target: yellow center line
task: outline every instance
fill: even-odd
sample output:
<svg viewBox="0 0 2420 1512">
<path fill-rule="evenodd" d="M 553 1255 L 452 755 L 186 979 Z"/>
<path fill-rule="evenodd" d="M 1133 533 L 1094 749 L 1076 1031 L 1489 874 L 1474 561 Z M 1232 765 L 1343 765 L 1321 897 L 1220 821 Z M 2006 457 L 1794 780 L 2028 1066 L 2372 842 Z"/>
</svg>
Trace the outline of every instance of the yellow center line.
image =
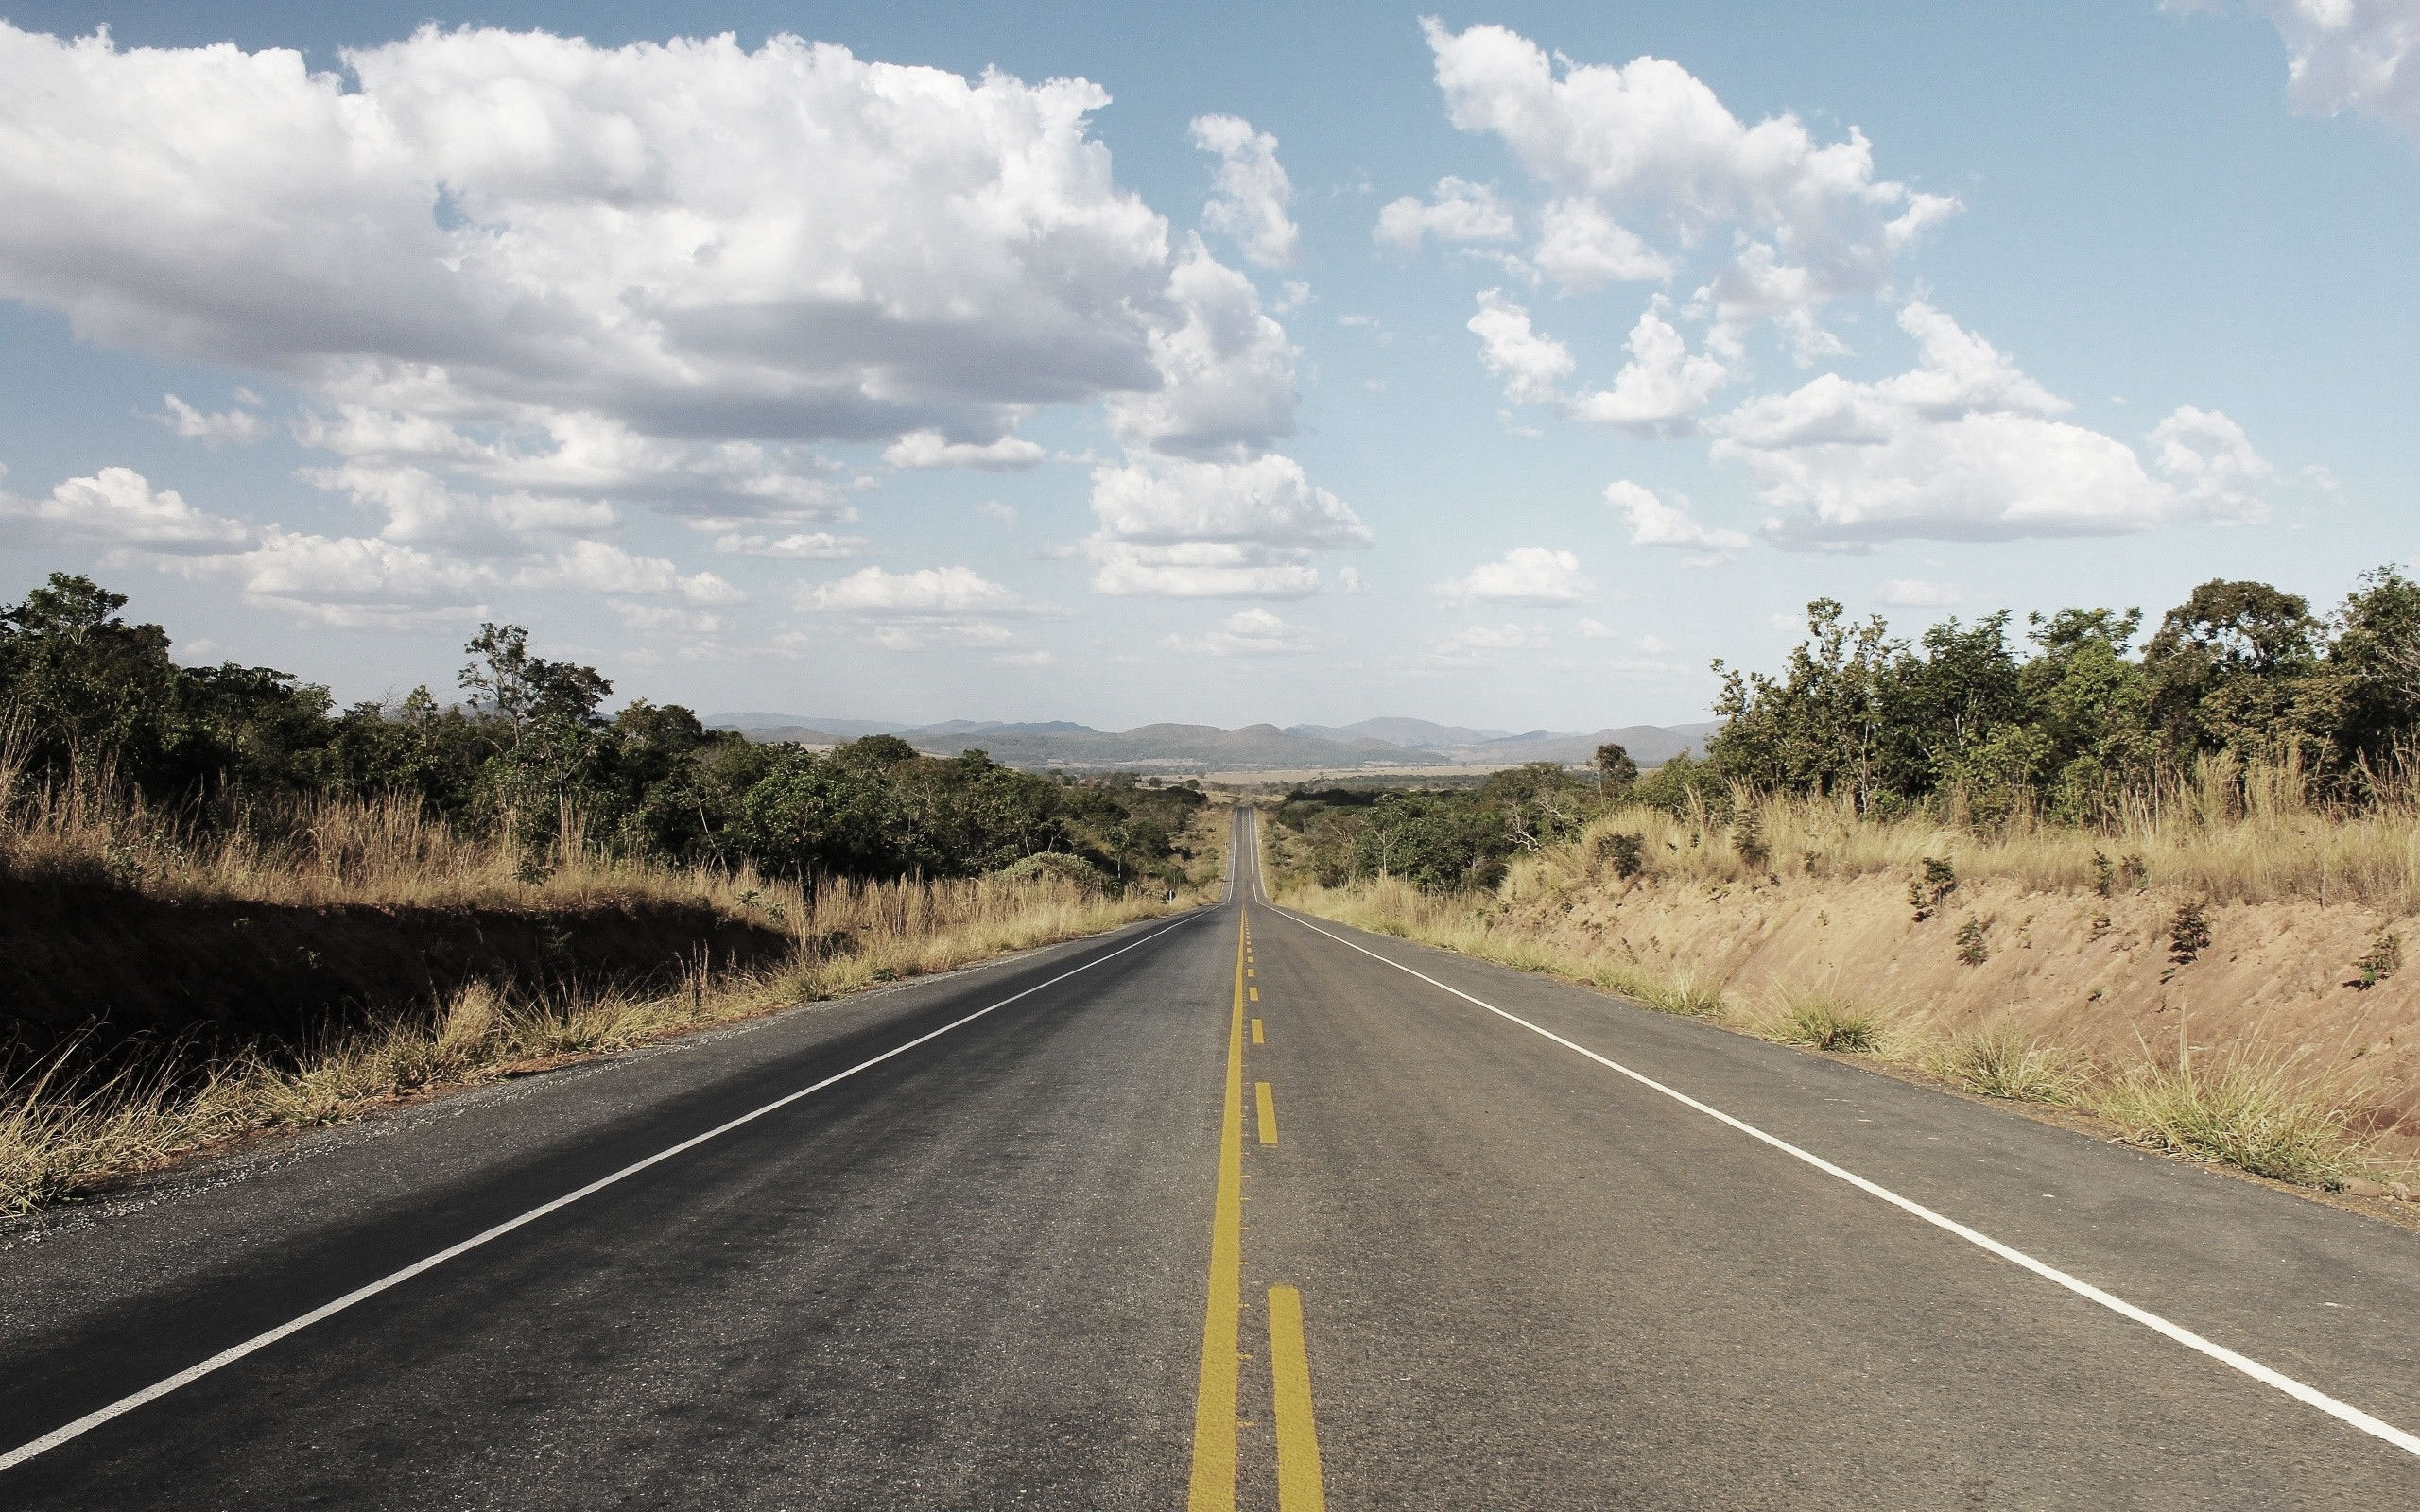
<svg viewBox="0 0 2420 1512">
<path fill-rule="evenodd" d="M 1256 987 L 1253 987 L 1249 989 L 1251 1001 L 1255 1003 L 1259 1001 L 1259 993 Z"/>
<path fill-rule="evenodd" d="M 1264 1043 L 1263 1021 L 1256 1017 L 1251 1020 L 1251 1031 L 1252 1044 L 1260 1045 Z"/>
<path fill-rule="evenodd" d="M 1244 1008 L 1244 944 L 1249 929 L 1239 935 L 1230 1029 L 1202 1348 L 1201 1356 L 1187 1512 L 1233 1512 L 1236 1491 L 1240 1314 L 1243 1012 Z"/>
<path fill-rule="evenodd" d="M 1323 1482 L 1315 1425 L 1300 1293 L 1295 1287 L 1282 1285 L 1270 1287 L 1268 1296 L 1280 1512 L 1324 1512 Z"/>
<path fill-rule="evenodd" d="M 1259 1143 L 1264 1145 L 1275 1145 L 1278 1142 L 1276 1123 L 1270 1084 L 1265 1081 L 1255 1082 L 1255 1092 Z"/>
</svg>

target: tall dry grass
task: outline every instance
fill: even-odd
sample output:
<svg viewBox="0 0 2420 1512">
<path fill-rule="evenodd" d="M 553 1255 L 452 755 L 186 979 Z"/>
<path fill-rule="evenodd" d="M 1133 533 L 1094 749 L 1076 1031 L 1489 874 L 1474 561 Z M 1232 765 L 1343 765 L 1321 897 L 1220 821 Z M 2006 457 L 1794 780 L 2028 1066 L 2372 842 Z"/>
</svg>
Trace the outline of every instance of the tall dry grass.
<svg viewBox="0 0 2420 1512">
<path fill-rule="evenodd" d="M 1605 835 L 1639 834 L 1647 879 L 1721 889 L 1792 864 L 1830 877 L 1868 877 L 1894 889 L 1927 858 L 1953 857 L 1959 877 L 2003 877 L 2044 890 L 2166 885 L 2249 902 L 2299 897 L 2409 909 L 2420 903 L 2420 833 L 2408 804 L 2351 815 L 2322 812 L 2288 784 L 2272 784 L 2248 803 L 2150 806 L 2104 833 L 2066 829 L 2021 817 L 1991 834 L 1933 823 L 1865 820 L 1826 800 L 1739 799 L 1754 825 L 1632 807 L 1595 821 L 1577 841 L 1522 857 L 1494 893 L 1431 894 L 1387 876 L 1332 889 L 1296 881 L 1280 888 L 1278 902 L 1357 927 L 1597 987 L 1662 1011 L 1685 1014 L 1783 1043 L 1869 1056 L 1979 1094 L 2095 1112 L 2127 1141 L 2189 1159 L 2225 1163 L 2288 1182 L 2331 1188 L 2361 1174 L 2410 1177 L 2380 1162 L 2361 1125 L 2360 1084 L 2316 1069 L 2275 1046 L 2252 1045 L 2201 1065 L 2187 1048 L 2106 1064 L 2004 1023 L 1945 1039 L 1901 1025 L 1893 1009 L 1852 1002 L 1835 982 L 1817 988 L 1774 987 L 1767 1001 L 1738 1002 L 1719 982 L 1651 967 L 1621 947 L 1546 933 L 1575 890 L 1636 885 L 1614 873 Z M 1741 854 L 1741 840 L 1770 848 L 1761 865 Z M 2124 857 L 2141 860 L 2129 881 Z"/>
<path fill-rule="evenodd" d="M 749 871 L 681 868 L 612 856 L 589 842 L 582 815 L 566 802 L 555 816 L 550 843 L 534 856 L 507 824 L 493 836 L 465 836 L 411 794 L 365 799 L 307 795 L 166 808 L 102 771 L 47 780 L 28 769 L 21 745 L 0 730 L 0 872 L 28 879 L 86 879 L 173 900 L 231 900 L 300 906 L 368 903 L 393 906 L 569 907 L 642 896 L 701 902 L 761 919 L 774 905 L 795 906 L 797 889 Z"/>
<path fill-rule="evenodd" d="M 651 994 L 569 986 L 523 995 L 479 981 L 427 1007 L 268 1056 L 251 1050 L 197 1070 L 165 1053 L 95 1082 L 79 1074 L 76 1044 L 0 1086 L 0 1211 L 32 1210 L 101 1180 L 257 1131 L 337 1122 L 399 1097 L 486 1081 L 563 1057 L 616 1052 L 694 1029 L 1085 936 L 1197 905 L 1218 883 L 1223 810 L 1196 816 L 1192 885 L 1171 900 L 1156 889 L 1106 889 L 1053 872 L 932 881 L 825 879 L 811 887 L 738 869 L 681 868 L 605 855 L 585 842 L 577 813 L 560 814 L 554 850 L 535 868 L 511 838 L 465 839 L 412 800 L 302 799 L 243 808 L 204 826 L 192 815 L 161 810 L 107 781 L 37 784 L 0 736 L 0 876 L 95 880 L 161 897 L 311 905 L 469 906 L 544 912 L 643 898 L 697 903 L 792 938 L 790 959 L 773 970 L 711 971 L 691 961 L 676 988 Z"/>
<path fill-rule="evenodd" d="M 491 983 L 475 983 L 427 1011 L 351 1030 L 276 1060 L 248 1053 L 182 1078 L 136 1068 L 95 1087 L 77 1084 L 62 1055 L 0 1091 L 0 1211 L 25 1211 L 59 1200 L 114 1174 L 163 1163 L 194 1150 L 257 1131 L 339 1122 L 393 1100 L 445 1087 L 471 1086 L 568 1057 L 623 1051 L 694 1029 L 1099 932 L 1192 905 L 1199 898 L 1182 894 L 1173 904 L 1156 892 L 1104 893 L 1049 875 L 938 882 L 829 883 L 800 902 L 801 944 L 790 963 L 768 971 L 709 973 L 694 965 L 675 989 L 651 995 L 574 989 L 532 997 L 512 997 Z"/>
<path fill-rule="evenodd" d="M 1858 815 L 1847 799 L 1736 794 L 1731 816 L 1698 809 L 1678 815 L 1633 804 L 1595 819 L 1575 844 L 1547 848 L 1514 860 L 1500 892 L 1512 901 L 1607 879 L 1609 835 L 1637 834 L 1647 875 L 1720 885 L 1786 870 L 1843 877 L 1910 871 L 1927 858 L 1951 859 L 1961 878 L 2003 878 L 2040 891 L 2171 885 L 2218 902 L 2308 901 L 2360 903 L 2407 913 L 2420 908 L 2420 805 L 2409 782 L 2387 783 L 2378 800 L 2360 807 L 2323 804 L 2297 769 L 2204 760 L 2193 779 L 2130 798 L 2110 824 L 2095 829 L 2055 822 L 2026 807 L 1991 825 L 1958 822 L 1954 800 L 1949 816 L 1880 819 Z"/>
</svg>

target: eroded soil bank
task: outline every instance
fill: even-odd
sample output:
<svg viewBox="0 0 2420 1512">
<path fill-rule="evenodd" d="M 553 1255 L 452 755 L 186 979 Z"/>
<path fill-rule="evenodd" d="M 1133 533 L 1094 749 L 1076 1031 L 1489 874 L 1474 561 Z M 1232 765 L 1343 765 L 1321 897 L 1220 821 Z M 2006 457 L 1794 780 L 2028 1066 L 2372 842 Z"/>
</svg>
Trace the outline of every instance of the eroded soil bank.
<svg viewBox="0 0 2420 1512">
<path fill-rule="evenodd" d="M 563 988 L 658 990 L 698 965 L 717 970 L 774 964 L 795 948 L 787 932 L 741 920 L 714 906 L 643 896 L 552 907 L 340 905 L 297 906 L 234 899 L 182 900 L 95 885 L 0 878 L 0 1060 L 28 1065 L 75 1039 L 83 1054 L 104 1059 L 122 1047 L 176 1045 L 198 1061 L 239 1048 L 299 1050 L 375 1019 L 428 1009 L 478 981 L 522 995 Z"/>
<path fill-rule="evenodd" d="M 1633 962 L 1647 971 L 1718 985 L 1733 1002 L 1778 1001 L 1785 993 L 1824 992 L 1872 1010 L 1903 1034 L 1945 1038 L 2001 1022 L 2113 1069 L 2176 1056 L 2181 1043 L 2196 1057 L 2289 1057 L 2297 1080 L 2351 1086 L 2377 1154 L 2392 1161 L 2420 1159 L 2420 964 L 2363 987 L 2361 961 L 2389 934 L 2420 948 L 2420 920 L 2360 906 L 2298 901 L 2204 904 L 2208 942 L 2183 963 L 2173 938 L 2180 910 L 2198 899 L 2167 887 L 2099 893 L 2030 891 L 2008 880 L 1962 881 L 1920 921 L 1904 873 L 1846 878 L 1786 877 L 1729 885 L 1657 879 L 1547 881 L 1506 888 L 1485 923 L 1565 950 Z"/>
</svg>

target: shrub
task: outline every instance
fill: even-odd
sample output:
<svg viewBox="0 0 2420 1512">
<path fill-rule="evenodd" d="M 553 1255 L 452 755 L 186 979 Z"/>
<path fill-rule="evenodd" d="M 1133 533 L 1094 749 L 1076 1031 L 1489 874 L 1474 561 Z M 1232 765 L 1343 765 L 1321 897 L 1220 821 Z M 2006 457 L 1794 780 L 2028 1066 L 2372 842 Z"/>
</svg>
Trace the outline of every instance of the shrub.
<svg viewBox="0 0 2420 1512">
<path fill-rule="evenodd" d="M 1742 862 L 1752 869 L 1761 869 L 1767 867 L 1771 854 L 1757 813 L 1752 808 L 1744 813 L 1734 829 L 1734 845 Z"/>
<path fill-rule="evenodd" d="M 1970 917 L 1957 932 L 1958 960 L 1970 967 L 1979 966 L 1988 959 L 1989 953 L 1986 943 L 1985 927 L 1981 921 Z"/>
<path fill-rule="evenodd" d="M 2354 964 L 2359 977 L 2347 984 L 2364 991 L 2397 973 L 2402 964 L 2402 948 L 2399 935 L 2388 931 L 2379 935 L 2365 953 Z"/>
<path fill-rule="evenodd" d="M 1918 876 L 1911 882 L 1908 896 L 1915 922 L 1923 922 L 1935 916 L 1943 903 L 1957 885 L 1954 865 L 1949 859 L 1927 857 L 1922 861 Z"/>
<path fill-rule="evenodd" d="M 2192 963 L 2211 944 L 2211 932 L 2206 916 L 2206 906 L 2202 901 L 2190 901 L 2179 906 L 2169 922 L 2170 961 L 2179 966 Z"/>
<path fill-rule="evenodd" d="M 1599 858 L 1611 866 L 1616 877 L 1625 880 L 1638 876 L 1644 869 L 1643 854 L 1644 841 L 1641 833 L 1627 832 L 1600 834 L 1596 842 Z"/>
</svg>

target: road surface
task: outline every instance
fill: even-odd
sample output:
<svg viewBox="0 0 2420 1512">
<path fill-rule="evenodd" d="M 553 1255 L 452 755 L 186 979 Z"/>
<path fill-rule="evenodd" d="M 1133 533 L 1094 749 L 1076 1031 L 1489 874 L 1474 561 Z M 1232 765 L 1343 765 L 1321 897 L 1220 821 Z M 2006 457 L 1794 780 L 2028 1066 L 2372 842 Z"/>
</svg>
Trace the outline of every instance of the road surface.
<svg viewBox="0 0 2420 1512">
<path fill-rule="evenodd" d="M 1844 1066 L 1491 966 L 1288 915 L 1262 901 L 1246 812 L 1227 903 L 998 964 L 284 1142 L 0 1231 L 0 1507 L 748 1508 L 2420 1507 L 2420 1242 L 2408 1232 Z"/>
</svg>

